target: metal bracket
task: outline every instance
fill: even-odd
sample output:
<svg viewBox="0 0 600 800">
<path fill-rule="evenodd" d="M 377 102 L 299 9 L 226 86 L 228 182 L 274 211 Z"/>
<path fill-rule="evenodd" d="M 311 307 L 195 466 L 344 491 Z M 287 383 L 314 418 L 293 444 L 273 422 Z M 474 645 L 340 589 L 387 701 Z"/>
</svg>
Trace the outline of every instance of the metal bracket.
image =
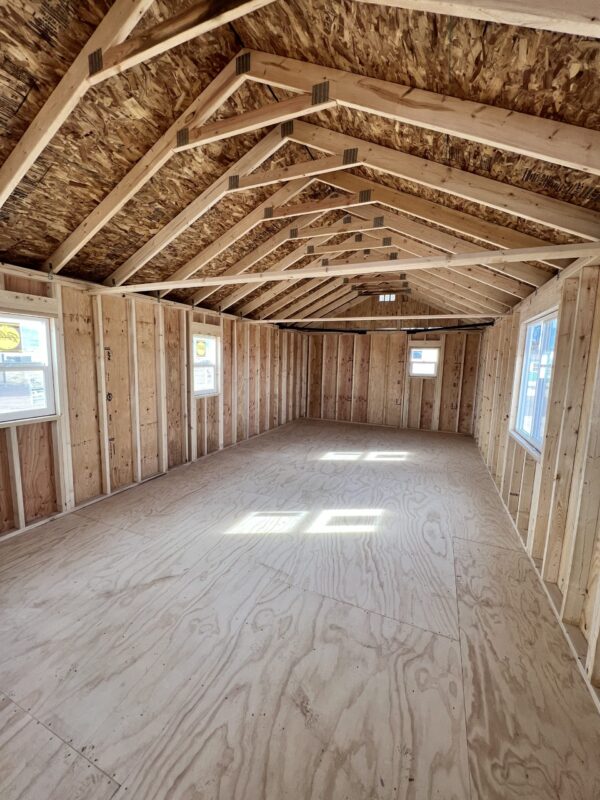
<svg viewBox="0 0 600 800">
<path fill-rule="evenodd" d="M 348 224 L 351 223 L 352 219 L 351 215 L 345 215 L 342 219 L 342 223 L 344 224 Z"/>
<path fill-rule="evenodd" d="M 321 261 L 322 266 L 326 267 L 327 266 L 329 265 L 329 259 L 325 258 Z"/>
<path fill-rule="evenodd" d="M 329 83 L 330 82 L 326 81 L 319 84 L 313 85 L 311 95 L 311 101 L 313 105 L 327 102 L 329 99 Z"/>
<path fill-rule="evenodd" d="M 289 232 L 289 239 L 293 239 L 298 238 L 298 228 L 291 228 Z"/>
<path fill-rule="evenodd" d="M 388 236 L 383 238 L 382 243 L 384 247 L 388 247 L 392 245 L 392 241 L 391 237 Z"/>
<path fill-rule="evenodd" d="M 398 258 L 398 253 L 396 252 L 394 252 L 389 254 L 389 260 L 397 260 Z"/>
<path fill-rule="evenodd" d="M 374 217 L 373 223 L 375 228 L 382 227 L 383 227 L 384 221 L 384 216 Z"/>
<path fill-rule="evenodd" d="M 274 209 L 272 206 L 270 207 L 265 208 L 264 213 L 264 219 L 268 219 L 273 217 Z"/>
<path fill-rule="evenodd" d="M 289 120 L 281 123 L 280 129 L 281 137 L 283 138 L 291 136 L 293 134 L 294 124 L 294 120 Z"/>
<path fill-rule="evenodd" d="M 88 61 L 89 75 L 91 76 L 101 71 L 103 67 L 103 58 L 102 49 L 97 49 L 88 55 Z"/>
<path fill-rule="evenodd" d="M 231 191 L 239 188 L 240 181 L 240 177 L 237 173 L 236 175 L 233 175 L 229 176 L 228 183 L 228 189 Z"/>
<path fill-rule="evenodd" d="M 246 73 L 250 71 L 251 56 L 250 52 L 246 52 L 236 58 L 236 75 L 241 75 Z"/>
<path fill-rule="evenodd" d="M 363 240 L 363 236 L 361 233 L 357 233 L 354 238 L 355 240 L 355 242 L 362 242 Z"/>
<path fill-rule="evenodd" d="M 177 131 L 176 141 L 177 147 L 183 147 L 189 144 L 189 128 L 185 127 Z"/>
<path fill-rule="evenodd" d="M 359 193 L 359 203 L 367 203 L 371 201 L 372 190 L 368 189 L 370 190 L 361 190 Z"/>
<path fill-rule="evenodd" d="M 343 151 L 342 163 L 345 165 L 358 161 L 358 148 L 350 148 Z"/>
<path fill-rule="evenodd" d="M 306 249 L 307 254 L 314 254 L 315 250 L 314 246 L 312 245 L 308 245 Z"/>
</svg>

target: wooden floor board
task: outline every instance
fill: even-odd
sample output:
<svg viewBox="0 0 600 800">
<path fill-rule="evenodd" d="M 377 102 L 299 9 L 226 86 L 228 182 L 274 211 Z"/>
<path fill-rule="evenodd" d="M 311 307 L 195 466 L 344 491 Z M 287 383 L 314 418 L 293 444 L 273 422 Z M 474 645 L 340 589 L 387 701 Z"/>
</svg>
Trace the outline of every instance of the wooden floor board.
<svg viewBox="0 0 600 800">
<path fill-rule="evenodd" d="M 6 771 L 4 800 L 102 800 L 113 796 L 119 800 L 338 800 L 543 798 L 596 798 L 600 721 L 550 608 L 472 440 L 462 436 L 337 423 L 303 421 L 291 424 L 94 504 L 0 544 L 0 686 L 24 729 L 14 758 L 10 716 L 0 716 L 0 762 Z M 65 771 L 65 750 L 101 771 L 111 786 Z M 39 745 L 34 731 L 53 731 L 58 743 L 50 750 Z"/>
</svg>

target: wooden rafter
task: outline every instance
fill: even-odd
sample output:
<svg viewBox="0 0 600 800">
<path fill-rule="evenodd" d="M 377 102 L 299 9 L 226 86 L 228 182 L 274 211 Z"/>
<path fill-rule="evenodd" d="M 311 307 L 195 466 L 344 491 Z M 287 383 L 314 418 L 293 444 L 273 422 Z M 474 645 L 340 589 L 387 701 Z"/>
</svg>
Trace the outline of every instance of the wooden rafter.
<svg viewBox="0 0 600 800">
<path fill-rule="evenodd" d="M 596 212 L 485 177 L 440 164 L 378 145 L 369 143 L 368 165 L 375 169 L 464 199 L 586 239 L 593 240 L 600 238 L 600 214 Z M 297 142 L 331 154 L 352 147 L 364 147 L 367 143 L 360 139 L 306 123 L 297 120 L 289 137 Z"/>
<path fill-rule="evenodd" d="M 461 0 L 356 0 L 368 4 L 433 13 L 558 32 L 587 37 L 600 38 L 600 17 L 596 0 L 577 0 L 567 3 L 562 0 L 546 0 L 542 3 L 536 0 Z"/>
<path fill-rule="evenodd" d="M 237 74 L 235 61 L 233 59 L 140 159 L 111 191 L 78 226 L 44 263 L 44 268 L 55 273 L 60 271 L 85 245 L 90 239 L 120 211 L 123 207 L 156 173 L 172 156 L 178 130 L 185 126 L 201 122 L 209 118 L 244 82 L 244 76 Z"/>
<path fill-rule="evenodd" d="M 276 273 L 269 273 L 269 281 L 285 281 L 296 278 L 329 277 L 339 277 L 365 272 L 381 273 L 451 267 L 468 266 L 480 263 L 481 253 L 472 254 L 444 255 L 427 258 L 414 258 L 380 261 L 365 266 L 351 263 L 341 264 L 334 267 L 329 264 L 316 268 Z M 143 283 L 118 287 L 98 287 L 97 294 L 131 293 L 150 291 L 170 291 L 174 289 L 255 283 L 259 284 L 265 280 L 262 272 L 242 275 L 206 277 L 194 279 L 173 279 L 149 283 Z M 537 260 L 542 257 L 576 257 L 595 254 L 600 255 L 600 243 L 594 242 L 548 245 L 546 247 L 514 250 L 486 251 L 485 258 L 488 263 L 497 264 L 509 263 L 526 259 Z"/>
<path fill-rule="evenodd" d="M 593 174 L 600 174 L 600 132 L 492 106 L 442 95 L 427 91 L 305 62 L 251 50 L 248 78 L 291 91 L 308 92 L 313 84 L 327 81 L 329 85 L 329 96 L 343 106 L 480 143 Z"/>
<path fill-rule="evenodd" d="M 107 285 L 120 285 L 126 281 L 178 236 L 186 230 L 221 199 L 225 196 L 228 190 L 230 176 L 247 173 L 258 166 L 279 150 L 286 140 L 279 135 L 279 131 L 275 130 L 269 133 L 234 164 L 218 179 L 206 189 L 113 272 L 104 282 Z"/>
<path fill-rule="evenodd" d="M 125 39 L 151 5 L 154 0 L 116 0 L 27 129 L 0 169 L 0 209 L 83 96 L 89 85 L 89 56 L 99 49 L 119 44 Z"/>
<path fill-rule="evenodd" d="M 127 40 L 108 48 L 101 48 L 94 60 L 98 67 L 90 77 L 89 82 L 93 85 L 122 72 L 138 64 L 152 59 L 173 48 L 270 4 L 275 0 L 226 0 L 220 3 L 215 15 L 215 3 L 211 0 L 202 0 L 184 11 L 156 25 L 152 28 L 136 36 L 131 36 Z"/>
</svg>

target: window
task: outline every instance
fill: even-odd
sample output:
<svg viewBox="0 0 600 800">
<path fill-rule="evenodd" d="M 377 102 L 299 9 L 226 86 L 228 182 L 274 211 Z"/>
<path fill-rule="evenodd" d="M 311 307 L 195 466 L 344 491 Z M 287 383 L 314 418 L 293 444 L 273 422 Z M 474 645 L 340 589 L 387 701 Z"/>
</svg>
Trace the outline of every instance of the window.
<svg viewBox="0 0 600 800">
<path fill-rule="evenodd" d="M 396 297 L 397 296 L 393 293 L 388 293 L 384 294 L 380 294 L 379 297 L 379 301 L 382 302 L 391 302 L 395 301 Z"/>
<path fill-rule="evenodd" d="M 219 326 L 209 326 L 195 325 L 192 335 L 193 379 L 193 393 L 195 397 L 205 396 L 218 394 L 220 390 L 219 384 L 220 354 L 220 336 L 215 334 L 221 333 Z M 207 333 L 208 328 L 215 332 Z"/>
<path fill-rule="evenodd" d="M 555 313 L 528 323 L 525 328 L 523 357 L 514 428 L 516 433 L 541 452 L 543 443 L 557 331 L 557 318 Z"/>
<path fill-rule="evenodd" d="M 52 348 L 52 332 L 50 319 L 43 317 L 23 316 L 14 314 L 0 313 L 0 422 L 51 415 L 55 413 L 55 399 Z"/>
<path fill-rule="evenodd" d="M 412 377 L 436 377 L 438 372 L 439 355 L 440 351 L 438 346 L 411 345 L 409 349 L 409 375 Z"/>
</svg>

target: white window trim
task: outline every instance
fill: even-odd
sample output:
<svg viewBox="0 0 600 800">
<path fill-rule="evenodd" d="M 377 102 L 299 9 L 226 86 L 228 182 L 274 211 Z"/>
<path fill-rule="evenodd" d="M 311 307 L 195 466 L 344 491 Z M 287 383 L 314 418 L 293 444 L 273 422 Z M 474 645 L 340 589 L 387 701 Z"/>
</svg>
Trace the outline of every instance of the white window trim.
<svg viewBox="0 0 600 800">
<path fill-rule="evenodd" d="M 223 359 L 222 356 L 222 340 L 223 332 L 221 326 L 205 323 L 193 322 L 190 327 L 189 348 L 191 368 L 191 394 L 194 399 L 200 399 L 220 396 L 222 392 L 223 377 L 222 372 Z M 216 366 L 217 388 L 215 392 L 198 392 L 194 391 L 193 382 L 194 359 L 193 346 L 193 337 L 197 334 L 215 337 L 217 343 L 216 348 L 216 355 L 217 361 Z"/>
<path fill-rule="evenodd" d="M 14 307 L 5 308 L 0 306 L 0 315 L 18 318 L 27 316 L 37 319 L 45 319 L 48 324 L 48 339 L 49 361 L 47 367 L 31 365 L 12 365 L 13 371 L 17 368 L 22 371 L 43 371 L 49 378 L 49 384 L 51 388 L 50 397 L 51 403 L 37 413 L 29 409 L 19 412 L 0 412 L 0 427 L 4 428 L 13 425 L 21 425 L 30 421 L 35 422 L 57 419 L 60 415 L 60 407 L 57 386 L 57 381 L 59 376 L 56 344 L 56 318 L 52 308 L 49 314 L 39 310 L 32 312 L 30 307 L 23 311 L 19 310 L 19 305 L 14 303 Z M 7 366 L 0 368 L 0 373 L 11 368 Z"/>
<path fill-rule="evenodd" d="M 442 358 L 442 347 L 441 343 L 433 341 L 425 341 L 421 342 L 417 342 L 409 343 L 407 363 L 408 375 L 409 378 L 434 380 L 438 378 L 439 374 L 441 358 Z M 438 360 L 436 364 L 436 371 L 435 375 L 416 375 L 412 374 L 411 350 L 434 349 L 434 348 L 438 350 Z"/>
<path fill-rule="evenodd" d="M 554 306 L 521 321 L 517 349 L 517 357 L 515 361 L 515 369 L 513 379 L 513 389 L 511 401 L 509 434 L 537 460 L 540 460 L 543 450 L 548 420 L 546 415 L 546 422 L 542 439 L 542 445 L 541 449 L 529 438 L 516 428 L 516 422 L 518 410 L 523 369 L 525 343 L 526 343 L 527 328 L 531 324 L 547 318 L 557 317 L 557 331 L 556 344 L 557 348 L 560 322 L 560 311 L 558 306 Z M 555 375 L 555 362 L 554 360 L 549 390 L 549 404 L 552 395 L 552 391 Z"/>
</svg>

